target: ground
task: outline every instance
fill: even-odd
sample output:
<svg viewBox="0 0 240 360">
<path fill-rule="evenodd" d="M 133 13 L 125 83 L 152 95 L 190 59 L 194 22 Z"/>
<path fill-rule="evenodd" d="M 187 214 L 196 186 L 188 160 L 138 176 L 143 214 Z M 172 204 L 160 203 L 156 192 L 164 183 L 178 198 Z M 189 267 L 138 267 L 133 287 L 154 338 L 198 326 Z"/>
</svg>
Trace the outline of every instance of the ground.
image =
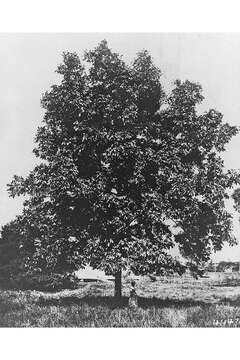
<svg viewBox="0 0 240 360">
<path fill-rule="evenodd" d="M 87 283 L 83 282 L 77 290 L 66 290 L 56 293 L 46 293 L 34 291 L 0 291 L 0 327 L 7 327 L 240 327 L 240 273 L 230 274 L 210 273 L 195 281 L 190 275 L 158 278 L 157 281 L 152 281 L 147 277 L 143 277 L 137 282 L 138 308 L 132 309 L 128 307 L 129 282 L 124 280 L 122 301 L 116 301 L 113 297 L 113 282 L 95 282 Z"/>
</svg>

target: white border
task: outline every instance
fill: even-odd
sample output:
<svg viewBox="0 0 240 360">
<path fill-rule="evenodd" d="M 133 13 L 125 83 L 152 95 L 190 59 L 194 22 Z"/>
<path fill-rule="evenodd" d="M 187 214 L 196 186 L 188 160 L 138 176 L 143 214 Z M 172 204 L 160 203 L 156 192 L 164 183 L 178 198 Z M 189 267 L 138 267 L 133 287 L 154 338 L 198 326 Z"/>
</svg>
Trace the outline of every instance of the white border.
<svg viewBox="0 0 240 360">
<path fill-rule="evenodd" d="M 232 0 L 225 1 L 219 0 L 203 0 L 199 1 L 189 0 L 118 0 L 89 0 L 85 1 L 77 0 L 43 0 L 39 1 L 27 0 L 14 0 L 10 1 L 1 1 L 0 24 L 0 32 L 11 32 L 90 32 L 160 32 L 158 31 L 170 32 L 201 31 L 208 32 L 240 31 L 239 18 L 239 11 L 238 1 Z"/>
<path fill-rule="evenodd" d="M 174 359 L 183 360 L 222 359 L 235 358 L 239 352 L 238 339 L 238 330 L 230 329 L 171 329 L 167 328 L 163 329 L 89 329 L 3 329 L 0 331 L 1 339 L 1 359 L 8 359 L 40 360 L 45 359 L 91 359 L 118 360 L 127 359 Z"/>
</svg>

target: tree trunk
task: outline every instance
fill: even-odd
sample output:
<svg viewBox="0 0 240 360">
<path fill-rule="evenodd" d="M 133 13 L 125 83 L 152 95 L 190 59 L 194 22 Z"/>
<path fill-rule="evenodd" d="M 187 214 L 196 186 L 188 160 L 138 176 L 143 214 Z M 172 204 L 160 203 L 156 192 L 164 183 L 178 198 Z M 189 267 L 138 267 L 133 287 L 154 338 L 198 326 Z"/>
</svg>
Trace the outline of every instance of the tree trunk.
<svg viewBox="0 0 240 360">
<path fill-rule="evenodd" d="M 115 275 L 115 298 L 116 298 L 120 299 L 122 295 L 122 273 L 120 269 Z"/>
</svg>

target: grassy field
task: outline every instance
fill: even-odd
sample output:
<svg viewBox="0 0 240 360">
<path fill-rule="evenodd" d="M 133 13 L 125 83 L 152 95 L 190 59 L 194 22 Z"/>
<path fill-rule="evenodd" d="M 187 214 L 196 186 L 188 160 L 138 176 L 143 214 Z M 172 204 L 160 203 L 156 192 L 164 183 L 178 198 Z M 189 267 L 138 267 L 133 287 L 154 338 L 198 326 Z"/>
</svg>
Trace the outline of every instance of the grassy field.
<svg viewBox="0 0 240 360">
<path fill-rule="evenodd" d="M 84 283 L 76 290 L 66 290 L 56 293 L 46 293 L 34 291 L 0 291 L 0 327 L 240 327 L 240 274 L 220 274 L 216 273 L 194 281 L 190 276 L 178 277 L 162 277 L 153 282 L 146 277 L 141 278 L 137 284 L 137 293 L 139 297 L 139 305 L 137 309 L 132 309 L 128 307 L 129 284 L 124 281 L 123 292 L 123 298 L 121 302 L 116 302 L 113 297 L 113 282 L 100 282 Z"/>
</svg>

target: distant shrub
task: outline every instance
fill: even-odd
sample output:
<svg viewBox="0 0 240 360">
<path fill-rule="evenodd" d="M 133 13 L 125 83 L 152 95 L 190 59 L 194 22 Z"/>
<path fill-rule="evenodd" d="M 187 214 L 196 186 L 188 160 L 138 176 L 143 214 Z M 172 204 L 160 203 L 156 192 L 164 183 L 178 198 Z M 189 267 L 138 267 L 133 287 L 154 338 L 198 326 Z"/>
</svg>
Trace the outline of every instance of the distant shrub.
<svg viewBox="0 0 240 360">
<path fill-rule="evenodd" d="M 59 291 L 63 289 L 74 289 L 78 288 L 79 284 L 79 279 L 75 275 L 69 274 L 55 274 L 57 273 L 51 274 L 31 274 L 24 272 L 26 273 L 20 273 L 17 275 L 10 277 L 6 274 L 0 274 L 0 285 L 2 288 L 9 289 L 29 290 L 46 291 L 52 292 L 55 291 Z"/>
<path fill-rule="evenodd" d="M 11 270 L 9 265 L 5 266 L 1 266 L 0 269 L 0 287 L 4 289 L 11 287 L 10 284 L 11 274 Z"/>
<path fill-rule="evenodd" d="M 18 284 L 17 288 L 26 289 L 42 291 L 59 291 L 63 289 L 76 289 L 79 285 L 79 279 L 75 276 L 71 274 L 60 274 L 52 273 L 54 274 L 49 274 L 33 275 L 29 276 L 26 273 L 24 277 L 22 274 L 19 278 L 14 281 Z"/>
<path fill-rule="evenodd" d="M 0 288 L 5 289 L 10 289 L 14 287 L 15 280 L 19 277 L 19 275 L 24 273 L 24 271 L 21 266 L 15 262 L 14 263 L 10 263 L 2 266 L 0 266 Z"/>
</svg>

